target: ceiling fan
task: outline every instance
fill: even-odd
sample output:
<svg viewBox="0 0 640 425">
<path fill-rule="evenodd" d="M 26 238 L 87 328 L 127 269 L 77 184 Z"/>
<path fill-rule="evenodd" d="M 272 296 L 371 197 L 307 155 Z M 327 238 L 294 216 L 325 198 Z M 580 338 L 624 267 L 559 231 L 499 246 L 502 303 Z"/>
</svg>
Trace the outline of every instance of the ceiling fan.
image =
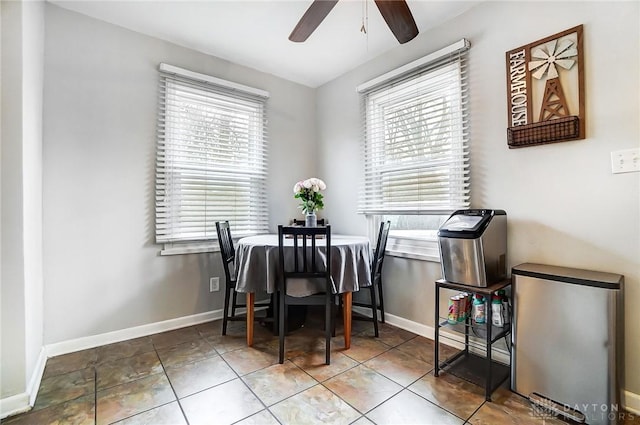
<svg viewBox="0 0 640 425">
<path fill-rule="evenodd" d="M 414 18 L 405 0 L 375 0 L 375 3 L 391 31 L 401 44 L 408 42 L 418 35 L 418 30 Z M 339 0 L 314 0 L 302 17 L 290 35 L 289 40 L 296 42 L 304 42 L 326 17 Z"/>
</svg>

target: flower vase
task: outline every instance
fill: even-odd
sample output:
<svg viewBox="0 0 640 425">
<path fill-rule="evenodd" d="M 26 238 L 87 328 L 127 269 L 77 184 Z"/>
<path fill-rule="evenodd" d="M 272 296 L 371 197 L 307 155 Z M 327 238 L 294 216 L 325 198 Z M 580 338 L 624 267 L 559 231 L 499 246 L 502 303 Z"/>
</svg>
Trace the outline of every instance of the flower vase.
<svg viewBox="0 0 640 425">
<path fill-rule="evenodd" d="M 317 227 L 317 218 L 315 212 L 307 212 L 305 218 L 305 227 Z"/>
</svg>

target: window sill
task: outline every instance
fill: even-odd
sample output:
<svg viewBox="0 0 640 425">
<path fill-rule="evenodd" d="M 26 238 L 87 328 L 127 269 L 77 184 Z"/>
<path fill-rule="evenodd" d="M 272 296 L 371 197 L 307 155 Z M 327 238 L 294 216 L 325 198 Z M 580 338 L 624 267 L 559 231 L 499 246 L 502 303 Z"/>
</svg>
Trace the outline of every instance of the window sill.
<svg viewBox="0 0 640 425">
<path fill-rule="evenodd" d="M 386 255 L 394 257 L 424 261 L 440 263 L 440 258 L 438 255 L 434 255 L 419 253 L 399 251 L 391 251 L 387 249 L 385 252 Z"/>
<path fill-rule="evenodd" d="M 164 256 L 179 255 L 200 253 L 217 252 L 221 251 L 217 242 L 213 243 L 203 243 L 181 244 L 173 244 L 169 243 L 165 244 L 163 248 L 160 252 L 160 256 Z"/>
<path fill-rule="evenodd" d="M 411 259 L 423 261 L 440 262 L 440 258 L 438 241 L 433 239 L 424 239 L 408 237 L 394 237 L 390 235 L 387 244 L 386 254 L 394 257 Z"/>
</svg>

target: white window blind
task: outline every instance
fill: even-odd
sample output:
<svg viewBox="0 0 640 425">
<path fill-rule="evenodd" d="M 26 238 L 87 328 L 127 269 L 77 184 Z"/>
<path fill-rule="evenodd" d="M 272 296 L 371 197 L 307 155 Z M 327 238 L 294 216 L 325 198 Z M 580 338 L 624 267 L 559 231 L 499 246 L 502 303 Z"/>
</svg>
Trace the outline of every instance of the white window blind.
<svg viewBox="0 0 640 425">
<path fill-rule="evenodd" d="M 469 206 L 469 151 L 468 147 L 469 131 L 467 107 L 466 56 L 469 45 L 465 39 L 456 44 L 429 56 L 427 60 L 418 60 L 419 67 L 402 67 L 403 73 L 381 82 L 381 78 L 372 80 L 375 84 L 366 83 L 361 86 L 361 106 L 363 113 L 364 181 L 359 200 L 359 212 L 366 214 L 443 214 Z"/>
<path fill-rule="evenodd" d="M 217 238 L 215 222 L 229 220 L 235 235 L 266 233 L 268 229 L 268 218 L 266 192 L 267 166 L 266 92 L 167 65 L 161 63 L 160 70 L 158 135 L 156 171 L 156 242 L 161 243 L 211 240 Z"/>
</svg>

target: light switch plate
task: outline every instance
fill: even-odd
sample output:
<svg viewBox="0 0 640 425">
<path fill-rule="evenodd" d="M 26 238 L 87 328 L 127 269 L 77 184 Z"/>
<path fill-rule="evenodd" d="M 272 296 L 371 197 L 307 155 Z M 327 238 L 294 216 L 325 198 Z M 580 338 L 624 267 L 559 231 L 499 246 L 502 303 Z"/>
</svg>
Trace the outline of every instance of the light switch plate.
<svg viewBox="0 0 640 425">
<path fill-rule="evenodd" d="M 632 172 L 640 172 L 640 148 L 636 148 L 634 149 L 628 149 L 611 152 L 611 158 L 612 174 Z"/>
</svg>

